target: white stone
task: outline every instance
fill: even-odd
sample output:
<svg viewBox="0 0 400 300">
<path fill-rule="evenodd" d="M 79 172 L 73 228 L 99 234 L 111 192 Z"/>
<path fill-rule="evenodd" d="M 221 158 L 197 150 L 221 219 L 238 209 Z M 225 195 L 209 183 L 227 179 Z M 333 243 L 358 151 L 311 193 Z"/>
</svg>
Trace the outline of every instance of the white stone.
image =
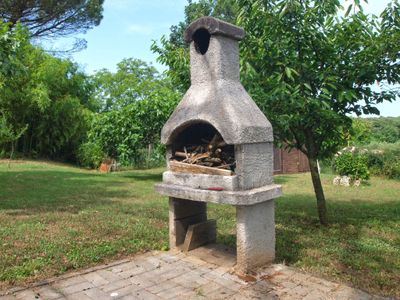
<svg viewBox="0 0 400 300">
<path fill-rule="evenodd" d="M 336 176 L 333 180 L 333 184 L 336 185 L 340 185 L 341 181 L 341 177 L 340 176 Z"/>
<path fill-rule="evenodd" d="M 344 186 L 350 186 L 351 178 L 347 176 L 342 176 L 340 182 L 341 185 Z"/>
</svg>

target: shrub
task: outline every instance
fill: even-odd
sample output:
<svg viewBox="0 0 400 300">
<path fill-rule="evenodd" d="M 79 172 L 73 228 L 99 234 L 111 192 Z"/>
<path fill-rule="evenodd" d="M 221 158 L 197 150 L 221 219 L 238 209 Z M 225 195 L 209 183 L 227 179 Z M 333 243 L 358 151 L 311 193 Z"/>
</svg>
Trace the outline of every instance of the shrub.
<svg viewBox="0 0 400 300">
<path fill-rule="evenodd" d="M 100 165 L 105 155 L 101 147 L 98 143 L 88 142 L 87 143 L 81 144 L 78 151 L 78 160 L 81 166 L 89 168 L 98 168 Z"/>
<path fill-rule="evenodd" d="M 384 161 L 384 157 L 382 153 L 378 151 L 366 151 L 366 153 L 365 153 L 367 165 L 371 173 L 375 175 L 381 175 L 385 163 Z"/>
<path fill-rule="evenodd" d="M 391 179 L 400 179 L 400 159 L 396 160 L 398 161 L 392 162 L 386 162 L 383 168 L 383 175 Z"/>
<path fill-rule="evenodd" d="M 389 156 L 398 157 L 400 156 L 400 140 L 399 142 L 393 143 L 387 143 L 383 142 L 377 143 L 372 143 L 368 145 L 364 146 L 364 148 L 370 152 L 374 152 L 387 155 Z"/>
<path fill-rule="evenodd" d="M 145 148 L 138 149 L 136 155 L 132 158 L 130 162 L 130 166 L 141 169 L 152 168 L 156 167 L 165 166 L 166 163 L 165 158 L 165 146 L 159 143 L 149 146 Z"/>
<path fill-rule="evenodd" d="M 352 151 L 345 150 L 345 151 L 341 153 L 335 158 L 334 163 L 334 169 L 339 175 L 344 176 L 344 175 L 349 176 L 353 180 L 361 179 L 364 180 L 368 180 L 370 175 L 368 168 L 366 156 L 363 154 Z"/>
<path fill-rule="evenodd" d="M 400 179 L 400 142 L 395 143 L 376 143 L 366 146 L 367 150 L 365 154 L 367 158 L 367 164 L 372 173 L 376 175 L 380 175 L 385 176 L 392 179 Z"/>
</svg>

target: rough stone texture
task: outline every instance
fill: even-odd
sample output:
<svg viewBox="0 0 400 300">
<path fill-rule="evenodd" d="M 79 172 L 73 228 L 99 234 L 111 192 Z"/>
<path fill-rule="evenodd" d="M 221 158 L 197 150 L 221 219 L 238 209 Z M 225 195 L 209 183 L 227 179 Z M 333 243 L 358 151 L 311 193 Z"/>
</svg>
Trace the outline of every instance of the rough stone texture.
<svg viewBox="0 0 400 300">
<path fill-rule="evenodd" d="M 219 248 L 209 246 L 199 248 L 190 252 L 190 256 L 177 251 L 161 252 L 154 252 L 140 255 L 123 262 L 118 262 L 111 266 L 107 265 L 99 266 L 94 269 L 84 270 L 72 277 L 65 276 L 46 280 L 48 284 L 37 284 L 27 288 L 21 288 L 12 292 L 0 292 L 0 300 L 17 299 L 31 300 L 36 299 L 88 299 L 93 300 L 116 299 L 232 299 L 240 300 L 251 299 L 330 299 L 353 299 L 384 300 L 389 298 L 371 295 L 357 289 L 309 275 L 284 265 L 272 265 L 266 268 L 259 269 L 252 277 L 252 281 L 246 282 L 231 271 L 235 261 L 234 255 Z M 126 270 L 134 269 L 144 265 L 150 266 L 126 280 L 122 276 Z M 66 295 L 62 290 L 72 285 L 76 286 L 75 293 Z M 95 279 L 99 286 L 88 287 L 88 282 L 85 278 L 85 274 L 91 279 Z M 112 281 L 107 274 L 113 274 Z M 103 281 L 97 279 L 101 276 Z"/>
<path fill-rule="evenodd" d="M 247 190 L 269 185 L 273 183 L 273 145 L 270 141 L 269 143 L 245 144 L 239 145 L 235 145 L 235 149 L 236 167 L 235 172 L 239 178 L 239 185 L 241 190 Z"/>
<path fill-rule="evenodd" d="M 203 222 L 207 220 L 207 204 L 203 202 L 191 201 L 184 200 L 175 198 L 170 198 L 169 203 L 169 242 L 170 248 L 174 248 L 179 246 L 183 244 L 184 242 L 188 226 L 196 223 Z"/>
<path fill-rule="evenodd" d="M 202 202 L 207 202 L 223 204 L 238 205 L 252 205 L 277 198 L 282 195 L 281 186 L 273 184 L 249 190 L 241 191 L 215 191 L 196 189 L 179 185 L 160 183 L 155 185 L 156 191 L 161 194 L 167 196 L 181 199 L 185 199 Z"/>
<path fill-rule="evenodd" d="M 212 187 L 220 187 L 226 190 L 233 191 L 239 189 L 238 182 L 238 176 L 222 176 L 202 174 L 180 173 L 169 171 L 163 172 L 163 182 L 169 184 L 183 185 L 184 186 L 193 188 L 206 189 Z"/>
<path fill-rule="evenodd" d="M 207 52 L 203 55 L 198 52 L 193 42 L 190 46 L 191 68 L 191 86 L 199 86 L 213 88 L 210 92 L 215 93 L 221 92 L 221 95 L 227 95 L 229 94 L 224 94 L 226 87 L 214 83 L 221 83 L 223 82 L 235 85 L 240 85 L 239 43 L 238 42 L 226 37 L 216 36 L 211 36 L 209 46 Z M 244 95 L 239 94 L 240 98 L 236 99 L 219 99 L 216 94 L 214 95 L 211 94 L 207 99 L 209 106 L 214 104 L 210 102 L 221 103 L 231 103 L 239 104 Z M 261 112 L 258 108 L 253 111 L 252 107 L 245 109 L 252 112 Z M 248 94 L 244 92 L 247 96 L 245 100 L 250 99 L 249 102 L 253 102 Z M 201 94 L 193 95 L 193 96 L 197 97 Z"/>
<path fill-rule="evenodd" d="M 161 135 L 161 142 L 167 145 L 173 143 L 174 139 L 182 130 L 195 123 L 204 122 L 208 123 L 215 127 L 228 144 L 236 144 L 255 143 L 273 141 L 272 127 L 270 123 L 244 89 L 239 80 L 239 49 L 237 40 L 219 35 L 211 35 L 208 51 L 203 55 L 196 51 L 193 41 L 190 46 L 191 64 L 191 86 L 163 128 Z"/>
<path fill-rule="evenodd" d="M 272 262 L 275 257 L 275 229 L 274 206 L 274 202 L 273 200 L 249 206 L 236 206 L 237 232 L 237 270 L 243 273 L 246 273 L 255 269 L 256 268 Z"/>
<path fill-rule="evenodd" d="M 181 219 L 195 215 L 200 214 L 206 213 L 206 203 L 204 203 L 196 201 L 188 201 L 181 199 L 172 198 L 171 200 L 170 198 L 170 213 L 172 212 L 175 220 Z"/>
<path fill-rule="evenodd" d="M 169 144 L 166 148 L 166 158 L 167 166 L 168 170 L 170 168 L 169 163 L 169 162 L 171 159 L 173 155 L 172 154 L 172 150 L 170 145 Z"/>
<path fill-rule="evenodd" d="M 244 30 L 242 28 L 212 17 L 203 17 L 198 19 L 190 24 L 186 30 L 184 34 L 185 42 L 190 43 L 193 39 L 193 34 L 199 29 L 206 29 L 210 34 L 217 35 L 221 35 L 225 36 L 230 37 L 236 40 L 240 40 L 244 38 L 245 34 Z"/>
</svg>

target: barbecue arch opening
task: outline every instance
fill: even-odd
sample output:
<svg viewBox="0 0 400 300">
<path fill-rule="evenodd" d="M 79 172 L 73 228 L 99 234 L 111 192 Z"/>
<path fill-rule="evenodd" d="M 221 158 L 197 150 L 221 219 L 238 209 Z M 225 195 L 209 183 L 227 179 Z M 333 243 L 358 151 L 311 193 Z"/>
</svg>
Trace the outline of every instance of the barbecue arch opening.
<svg viewBox="0 0 400 300">
<path fill-rule="evenodd" d="M 234 145 L 230 145 L 225 142 L 222 136 L 215 127 L 208 123 L 204 122 L 199 122 L 195 123 L 192 123 L 175 132 L 172 139 L 172 156 L 171 160 L 197 165 L 209 167 L 218 168 L 234 171 L 235 168 Z"/>
<path fill-rule="evenodd" d="M 207 51 L 209 47 L 210 39 L 211 35 L 207 29 L 201 28 L 197 30 L 196 30 L 194 34 L 193 35 L 193 39 L 196 51 L 201 54 L 204 55 Z"/>
</svg>

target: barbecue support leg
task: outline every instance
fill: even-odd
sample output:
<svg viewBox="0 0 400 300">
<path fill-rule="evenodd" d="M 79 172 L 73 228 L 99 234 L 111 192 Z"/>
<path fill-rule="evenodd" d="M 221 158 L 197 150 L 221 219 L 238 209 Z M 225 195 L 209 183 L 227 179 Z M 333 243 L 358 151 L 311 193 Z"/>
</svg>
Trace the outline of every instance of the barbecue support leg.
<svg viewBox="0 0 400 300">
<path fill-rule="evenodd" d="M 237 228 L 237 261 L 236 270 L 240 273 L 247 273 L 256 268 L 273 262 L 275 255 L 275 231 L 274 208 L 274 200 L 264 202 L 247 206 L 236 206 Z"/>
</svg>

